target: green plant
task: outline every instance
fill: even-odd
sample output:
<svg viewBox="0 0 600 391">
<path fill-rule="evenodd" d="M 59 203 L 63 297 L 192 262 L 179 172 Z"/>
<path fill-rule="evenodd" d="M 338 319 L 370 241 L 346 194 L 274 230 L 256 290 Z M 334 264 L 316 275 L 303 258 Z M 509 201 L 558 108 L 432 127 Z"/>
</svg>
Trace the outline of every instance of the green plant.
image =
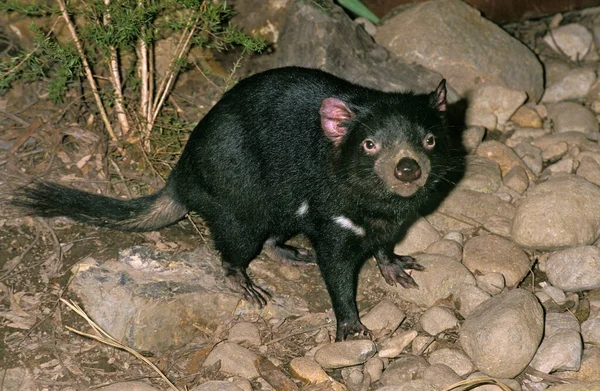
<svg viewBox="0 0 600 391">
<path fill-rule="evenodd" d="M 42 5 L 24 0 L 11 0 L 0 4 L 0 11 L 21 13 L 30 16 L 51 18 L 55 20 L 49 31 L 43 31 L 33 24 L 31 28 L 36 37 L 33 49 L 0 63 L 0 92 L 6 90 L 17 80 L 33 80 L 47 78 L 49 82 L 49 96 L 55 103 L 61 103 L 73 81 L 85 78 L 88 82 L 84 86 L 91 91 L 107 132 L 119 151 L 123 153 L 122 144 L 132 140 L 142 140 L 144 149 L 149 152 L 152 132 L 179 73 L 188 67 L 187 58 L 190 49 L 195 46 L 224 51 L 236 45 L 242 45 L 244 54 L 248 51 L 261 51 L 265 46 L 263 40 L 244 34 L 227 22 L 234 13 L 225 3 L 205 0 L 91 0 L 68 3 L 63 0 L 56 0 L 55 5 Z M 152 51 L 157 40 L 166 37 L 177 37 L 177 44 L 167 72 L 163 75 L 156 75 Z M 60 18 L 67 24 L 70 39 L 59 39 L 53 31 Z M 98 86 L 97 75 L 108 75 L 109 85 Z M 112 109 L 119 125 L 117 132 L 109 118 L 108 109 Z"/>
</svg>

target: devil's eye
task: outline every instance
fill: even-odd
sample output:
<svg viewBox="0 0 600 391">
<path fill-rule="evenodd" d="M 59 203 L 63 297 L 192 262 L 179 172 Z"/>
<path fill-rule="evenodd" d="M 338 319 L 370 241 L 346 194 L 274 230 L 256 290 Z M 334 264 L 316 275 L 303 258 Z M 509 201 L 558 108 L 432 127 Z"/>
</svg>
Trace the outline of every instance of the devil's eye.
<svg viewBox="0 0 600 391">
<path fill-rule="evenodd" d="M 435 146 L 436 142 L 434 134 L 428 133 L 423 140 L 423 145 L 426 149 L 431 150 Z"/>
<path fill-rule="evenodd" d="M 371 139 L 367 139 L 363 141 L 362 146 L 364 150 L 365 151 L 370 154 L 376 153 L 378 150 L 378 145 Z"/>
</svg>

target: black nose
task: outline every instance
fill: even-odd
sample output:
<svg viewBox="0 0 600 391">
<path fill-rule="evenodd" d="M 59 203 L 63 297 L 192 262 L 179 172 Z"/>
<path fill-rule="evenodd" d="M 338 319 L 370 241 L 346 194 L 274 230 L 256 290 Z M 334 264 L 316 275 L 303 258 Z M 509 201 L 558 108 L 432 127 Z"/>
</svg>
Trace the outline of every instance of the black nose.
<svg viewBox="0 0 600 391">
<path fill-rule="evenodd" d="M 398 163 L 395 170 L 394 174 L 397 179 L 403 182 L 411 183 L 419 179 L 422 173 L 419 164 L 414 159 L 407 157 L 403 157 Z"/>
</svg>

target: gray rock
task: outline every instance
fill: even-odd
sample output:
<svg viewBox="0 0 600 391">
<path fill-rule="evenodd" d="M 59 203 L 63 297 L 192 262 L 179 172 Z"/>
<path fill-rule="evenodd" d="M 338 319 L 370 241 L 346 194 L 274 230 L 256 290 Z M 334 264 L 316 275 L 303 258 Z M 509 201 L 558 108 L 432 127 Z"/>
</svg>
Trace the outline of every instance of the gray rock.
<svg viewBox="0 0 600 391">
<path fill-rule="evenodd" d="M 413 330 L 403 332 L 383 342 L 381 347 L 378 353 L 378 357 L 385 358 L 389 358 L 398 357 L 402 352 L 414 339 L 417 335 L 417 332 Z"/>
<path fill-rule="evenodd" d="M 600 381 L 595 381 L 593 382 L 586 383 L 566 384 L 554 385 L 547 388 L 547 391 L 598 391 L 600 388 Z"/>
<path fill-rule="evenodd" d="M 527 99 L 527 95 L 524 91 L 516 90 L 496 85 L 484 85 L 477 88 L 470 96 L 468 109 L 467 109 L 465 121 L 467 125 L 478 126 L 482 126 L 488 129 L 495 130 L 493 129 L 503 130 L 506 124 L 510 118 L 516 111 Z"/>
<path fill-rule="evenodd" d="M 418 289 L 405 289 L 401 287 L 393 287 L 384 285 L 390 290 L 398 294 L 403 299 L 421 305 L 430 307 L 438 300 L 445 299 L 455 292 L 455 290 L 463 284 L 468 284 L 475 285 L 475 280 L 471 273 L 461 264 L 452 259 L 442 255 L 432 254 L 422 254 L 414 256 L 418 263 L 425 267 L 425 270 L 412 273 L 412 276 L 418 285 Z"/>
<path fill-rule="evenodd" d="M 428 221 L 440 231 L 463 230 L 471 229 L 485 225 L 490 219 L 499 217 L 505 220 L 512 221 L 516 210 L 514 206 L 509 203 L 504 201 L 493 195 L 460 188 L 456 188 L 447 196 L 436 211 L 427 217 Z"/>
<path fill-rule="evenodd" d="M 488 193 L 493 193 L 499 188 L 502 183 L 502 175 L 499 165 L 495 162 L 484 157 L 476 156 L 470 156 L 467 160 L 465 172 L 463 177 L 458 185 L 462 188 L 468 189 L 479 192 Z"/>
<path fill-rule="evenodd" d="M 551 250 L 563 247 L 590 244 L 596 241 L 600 232 L 600 188 L 580 177 L 573 175 L 562 175 L 554 177 L 528 191 L 527 196 L 519 205 L 514 219 L 511 234 L 513 240 L 519 245 L 526 248 Z M 560 285 L 552 283 L 564 290 Z"/>
<path fill-rule="evenodd" d="M 514 379 L 498 378 L 498 380 L 508 386 L 510 390 L 515 391 L 521 391 L 521 383 Z M 484 384 L 473 388 L 469 391 L 505 391 L 505 389 L 493 384 Z M 480 378 L 485 378 L 489 377 L 487 374 L 480 372 L 475 371 L 467 377 L 467 380 L 474 380 Z M 532 389 L 527 391 L 533 391 Z"/>
<path fill-rule="evenodd" d="M 582 177 L 588 181 L 595 184 L 595 185 L 600 186 L 600 164 L 593 158 L 589 156 L 583 156 L 579 162 L 579 166 L 577 169 L 577 175 Z"/>
<path fill-rule="evenodd" d="M 455 315 L 449 309 L 438 306 L 434 306 L 426 310 L 419 318 L 419 322 L 423 330 L 427 333 L 433 336 L 446 331 L 457 328 L 459 324 L 459 322 Z"/>
<path fill-rule="evenodd" d="M 530 364 L 535 369 L 544 373 L 550 373 L 558 370 L 562 371 L 567 370 L 578 370 L 580 366 L 583 347 L 580 334 L 576 331 L 569 329 L 558 329 L 552 336 L 545 338 L 542 342 Z"/>
<path fill-rule="evenodd" d="M 355 24 L 342 8 L 327 0 L 321 5 L 303 1 L 293 1 L 285 9 L 285 17 L 280 25 L 279 37 L 275 57 L 275 64 L 267 64 L 265 68 L 270 68 L 295 65 L 322 69 L 362 85 L 387 90 L 413 90 L 417 92 L 431 92 L 438 84 L 442 76 L 421 66 L 410 64 L 377 44 L 373 40 L 362 27 Z M 259 3 L 251 2 L 253 8 Z"/>
<path fill-rule="evenodd" d="M 549 82 L 542 99 L 543 102 L 554 103 L 566 100 L 576 100 L 585 98 L 590 90 L 596 78 L 594 70 L 587 68 L 576 68 L 566 72 L 560 79 L 554 82 Z"/>
<path fill-rule="evenodd" d="M 377 382 L 380 378 L 384 368 L 383 360 L 378 357 L 373 357 L 367 361 L 364 365 L 364 372 L 369 374 L 372 382 Z"/>
<path fill-rule="evenodd" d="M 578 131 L 570 131 L 562 133 L 551 134 L 533 139 L 532 142 L 533 146 L 543 150 L 550 145 L 565 141 L 569 146 L 571 148 L 575 146 L 580 147 L 583 151 L 600 152 L 600 147 L 597 142 L 589 140 L 586 134 Z"/>
<path fill-rule="evenodd" d="M 476 152 L 477 156 L 482 156 L 492 160 L 499 164 L 503 176 L 506 175 L 510 170 L 516 166 L 520 166 L 526 171 L 529 178 L 532 179 L 535 177 L 528 167 L 514 150 L 504 144 L 497 141 L 492 140 L 483 142 L 478 148 Z"/>
<path fill-rule="evenodd" d="M 384 299 L 369 311 L 365 316 L 361 316 L 361 320 L 364 326 L 366 326 L 369 330 L 374 331 L 388 330 L 390 333 L 396 330 L 405 318 L 405 314 L 392 302 Z"/>
<path fill-rule="evenodd" d="M 573 61 L 578 61 L 583 59 L 589 52 L 593 41 L 593 37 L 590 31 L 580 24 L 572 23 L 553 29 L 544 37 L 544 41 L 553 49 L 558 53 L 566 55 L 568 57 Z"/>
<path fill-rule="evenodd" d="M 529 142 L 521 142 L 513 148 L 514 152 L 521 158 L 523 162 L 527 167 L 535 176 L 541 173 L 543 166 L 543 158 L 541 149 L 533 145 L 529 144 Z M 531 179 L 531 176 L 527 176 Z"/>
<path fill-rule="evenodd" d="M 258 357 L 256 354 L 241 346 L 234 343 L 225 342 L 215 346 L 206 358 L 202 366 L 211 366 L 220 360 L 220 371 L 226 373 L 243 377 L 251 380 L 257 378 L 259 374 L 255 366 L 255 361 Z"/>
<path fill-rule="evenodd" d="M 551 312 L 546 314 L 545 325 L 545 338 L 549 338 L 557 331 L 561 329 L 569 329 L 580 333 L 581 329 L 579 322 L 575 316 L 570 312 L 559 313 Z"/>
<path fill-rule="evenodd" d="M 479 305 L 491 298 L 491 295 L 480 288 L 476 286 L 466 284 L 459 287 L 457 294 L 454 295 L 454 305 L 460 314 L 465 318 L 471 314 Z"/>
<path fill-rule="evenodd" d="M 409 226 L 407 231 L 400 242 L 395 246 L 394 251 L 396 254 L 409 255 L 422 252 L 432 243 L 441 239 L 441 235 L 425 218 L 421 217 Z"/>
<path fill-rule="evenodd" d="M 423 375 L 423 379 L 429 381 L 440 389 L 444 390 L 449 388 L 450 386 L 463 380 L 459 375 L 446 365 L 442 364 L 434 364 L 425 369 Z"/>
<path fill-rule="evenodd" d="M 529 271 L 530 262 L 528 257 L 523 250 L 507 239 L 494 235 L 480 235 L 472 238 L 465 243 L 463 257 L 463 264 L 473 273 L 477 272 L 481 274 L 496 273 L 500 273 L 504 276 L 505 282 L 507 287 L 514 287 L 522 280 Z"/>
<path fill-rule="evenodd" d="M 209 381 L 194 387 L 189 391 L 244 391 L 231 382 L 227 381 Z M 121 388 L 118 390 L 131 390 L 128 388 Z"/>
<path fill-rule="evenodd" d="M 558 162 L 552 164 L 544 169 L 542 173 L 544 177 L 561 173 L 568 174 L 574 173 L 576 167 L 576 163 L 574 159 L 565 157 Z"/>
<path fill-rule="evenodd" d="M 317 350 L 315 354 L 315 361 L 321 365 L 325 369 L 332 369 L 345 367 L 362 364 L 375 354 L 376 350 L 375 344 L 369 340 L 350 340 L 346 341 L 327 344 Z"/>
<path fill-rule="evenodd" d="M 462 247 L 464 243 L 464 237 L 462 233 L 458 231 L 450 231 L 443 236 L 443 239 L 447 240 L 451 240 L 456 242 Z"/>
<path fill-rule="evenodd" d="M 375 40 L 410 62 L 415 62 L 444 75 L 461 96 L 466 96 L 467 92 L 482 84 L 494 84 L 517 90 L 525 90 L 532 101 L 538 101 L 543 91 L 543 73 L 541 64 L 530 50 L 496 25 L 484 19 L 477 10 L 457 0 L 420 3 L 390 18 L 380 27 Z"/>
<path fill-rule="evenodd" d="M 530 143 L 533 139 L 544 136 L 550 133 L 550 129 L 540 128 L 521 127 L 516 129 L 513 133 L 506 141 L 506 145 L 512 148 L 522 142 Z"/>
<path fill-rule="evenodd" d="M 600 345 L 600 318 L 591 318 L 593 319 L 588 319 L 581 324 L 581 333 L 583 337 L 584 342 L 591 344 Z"/>
<path fill-rule="evenodd" d="M 485 127 L 481 126 L 468 126 L 462 133 L 462 144 L 465 148 L 467 152 L 471 153 L 476 150 L 481 143 L 485 135 L 486 131 Z"/>
<path fill-rule="evenodd" d="M 545 162 L 554 162 L 559 160 L 565 155 L 566 155 L 569 149 L 569 145 L 565 142 L 559 142 L 559 143 L 548 145 L 542 152 L 542 157 Z"/>
<path fill-rule="evenodd" d="M 598 140 L 599 136 L 598 127 L 599 126 L 594 113 L 582 105 L 574 102 L 561 102 L 559 103 L 548 105 L 549 117 L 553 122 L 555 133 L 561 133 L 575 131 L 583 133 L 589 138 L 593 140 Z"/>
<path fill-rule="evenodd" d="M 600 249 L 595 246 L 584 246 L 571 248 L 554 253 L 548 259 L 540 261 L 540 269 L 545 272 L 551 284 L 564 291 L 571 292 L 577 292 L 600 288 L 600 261 Z"/>
<path fill-rule="evenodd" d="M 502 273 L 495 272 L 475 276 L 478 286 L 483 290 L 491 295 L 496 295 L 503 291 L 505 287 L 505 279 Z"/>
<path fill-rule="evenodd" d="M 565 304 L 567 300 L 565 293 L 563 291 L 556 287 L 548 284 L 544 282 L 544 285 L 540 284 L 543 288 L 543 292 L 549 296 L 555 304 L 561 305 Z"/>
<path fill-rule="evenodd" d="M 2 370 L 3 374 L 2 385 L 2 389 L 8 391 L 30 391 L 39 390 L 33 375 L 28 369 L 16 367 Z M 155 391 L 155 389 L 150 390 Z"/>
<path fill-rule="evenodd" d="M 430 382 L 426 380 L 422 379 L 414 380 L 404 382 L 404 383 L 391 386 L 387 386 L 383 387 L 377 389 L 377 391 L 440 391 L 440 389 Z"/>
<path fill-rule="evenodd" d="M 370 385 L 371 381 L 370 377 L 367 373 L 366 377 L 361 370 L 357 368 L 348 368 L 349 372 L 348 375 L 344 378 L 346 387 L 348 391 L 367 391 Z"/>
<path fill-rule="evenodd" d="M 447 366 L 460 376 L 466 376 L 474 370 L 473 364 L 467 355 L 463 352 L 457 349 L 443 348 L 433 351 L 430 355 L 428 360 L 431 365 L 442 364 Z"/>
<path fill-rule="evenodd" d="M 515 166 L 504 176 L 503 181 L 505 185 L 515 190 L 520 194 L 522 194 L 526 191 L 529 186 L 529 179 L 526 171 L 520 166 Z"/>
<path fill-rule="evenodd" d="M 560 374 L 562 378 L 573 380 L 573 382 L 585 382 L 600 381 L 600 347 L 586 344 L 583 351 L 583 355 L 580 367 L 578 371 L 565 371 Z"/>
<path fill-rule="evenodd" d="M 431 254 L 439 254 L 444 255 L 453 259 L 459 262 L 462 260 L 462 256 L 463 250 L 461 245 L 457 242 L 453 240 L 443 239 L 429 245 L 425 251 L 426 253 Z"/>
<path fill-rule="evenodd" d="M 250 346 L 257 346 L 261 344 L 261 339 L 259 329 L 255 323 L 247 322 L 239 322 L 232 326 L 229 332 L 228 341 L 235 343 L 244 343 Z"/>
<path fill-rule="evenodd" d="M 88 258 L 81 263 L 70 287 L 76 294 L 90 316 L 113 337 L 136 349 L 155 352 L 166 352 L 189 343 L 199 333 L 192 323 L 196 322 L 211 328 L 230 318 L 232 313 L 248 314 L 261 313 L 260 309 L 248 303 L 240 303 L 239 293 L 232 290 L 226 282 L 220 260 L 203 246 L 192 252 L 182 253 L 169 257 L 146 247 L 134 247 L 121 251 L 118 260 L 101 262 Z M 298 296 L 278 295 L 261 311 L 264 318 L 305 315 L 306 301 Z M 274 275 L 257 271 L 256 275 L 269 281 L 265 286 L 283 290 L 282 279 Z"/>
<path fill-rule="evenodd" d="M 405 355 L 397 359 L 385 369 L 381 376 L 380 381 L 383 385 L 400 385 L 414 379 L 422 378 L 422 376 L 425 370 L 429 365 L 423 357 L 412 355 Z"/>
<path fill-rule="evenodd" d="M 490 299 L 476 308 L 474 312 L 466 318 L 459 332 L 459 343 L 478 369 L 494 377 L 505 377 L 510 378 L 519 374 L 527 365 L 533 357 L 542 338 L 543 332 L 543 311 L 535 296 L 528 292 L 520 289 L 516 289 L 501 294 Z"/>
</svg>

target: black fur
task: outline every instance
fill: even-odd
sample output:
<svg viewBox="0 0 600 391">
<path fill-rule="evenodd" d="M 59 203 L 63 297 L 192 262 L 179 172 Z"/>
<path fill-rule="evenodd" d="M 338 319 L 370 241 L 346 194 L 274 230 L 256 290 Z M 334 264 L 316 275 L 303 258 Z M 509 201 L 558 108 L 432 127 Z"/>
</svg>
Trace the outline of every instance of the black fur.
<svg viewBox="0 0 600 391">
<path fill-rule="evenodd" d="M 376 257 L 386 281 L 411 287 L 414 283 L 403 268 L 421 268 L 412 258 L 393 255 L 393 246 L 405 233 L 402 224 L 427 202 L 450 167 L 445 131 L 445 87 L 442 83 L 436 92 L 425 96 L 408 93 L 386 93 L 358 86 L 321 71 L 301 68 L 281 68 L 258 74 L 241 81 L 225 95 L 199 123 L 190 138 L 164 189 L 155 194 L 135 200 L 116 200 L 50 184 L 28 189 L 17 197 L 15 202 L 42 216 L 66 216 L 89 223 L 127 230 L 152 230 L 177 221 L 188 211 L 196 211 L 207 223 L 228 273 L 248 299 L 264 304 L 269 294 L 252 284 L 246 273 L 247 266 L 261 251 L 266 241 L 282 254 L 294 259 L 295 250 L 282 244 L 296 234 L 303 233 L 310 239 L 316 253 L 316 259 L 331 297 L 337 321 L 337 339 L 344 339 L 350 334 L 368 332 L 360 322 L 355 299 L 358 271 L 365 260 L 372 256 Z M 409 156 L 410 163 L 405 167 L 421 170 L 410 172 L 404 184 L 398 181 L 398 159 Z M 335 117 L 330 129 L 322 123 L 327 115 Z M 343 137 L 335 138 L 328 130 L 342 130 Z M 415 177 L 426 182 L 416 185 L 412 182 Z M 345 118 L 339 117 L 338 103 Z M 435 147 L 428 148 L 432 136 Z M 297 258 L 307 259 L 305 252 Z M 336 100 L 324 103 L 328 97 Z M 171 209 L 163 211 L 167 203 Z M 308 206 L 303 215 L 302 206 Z"/>
</svg>

